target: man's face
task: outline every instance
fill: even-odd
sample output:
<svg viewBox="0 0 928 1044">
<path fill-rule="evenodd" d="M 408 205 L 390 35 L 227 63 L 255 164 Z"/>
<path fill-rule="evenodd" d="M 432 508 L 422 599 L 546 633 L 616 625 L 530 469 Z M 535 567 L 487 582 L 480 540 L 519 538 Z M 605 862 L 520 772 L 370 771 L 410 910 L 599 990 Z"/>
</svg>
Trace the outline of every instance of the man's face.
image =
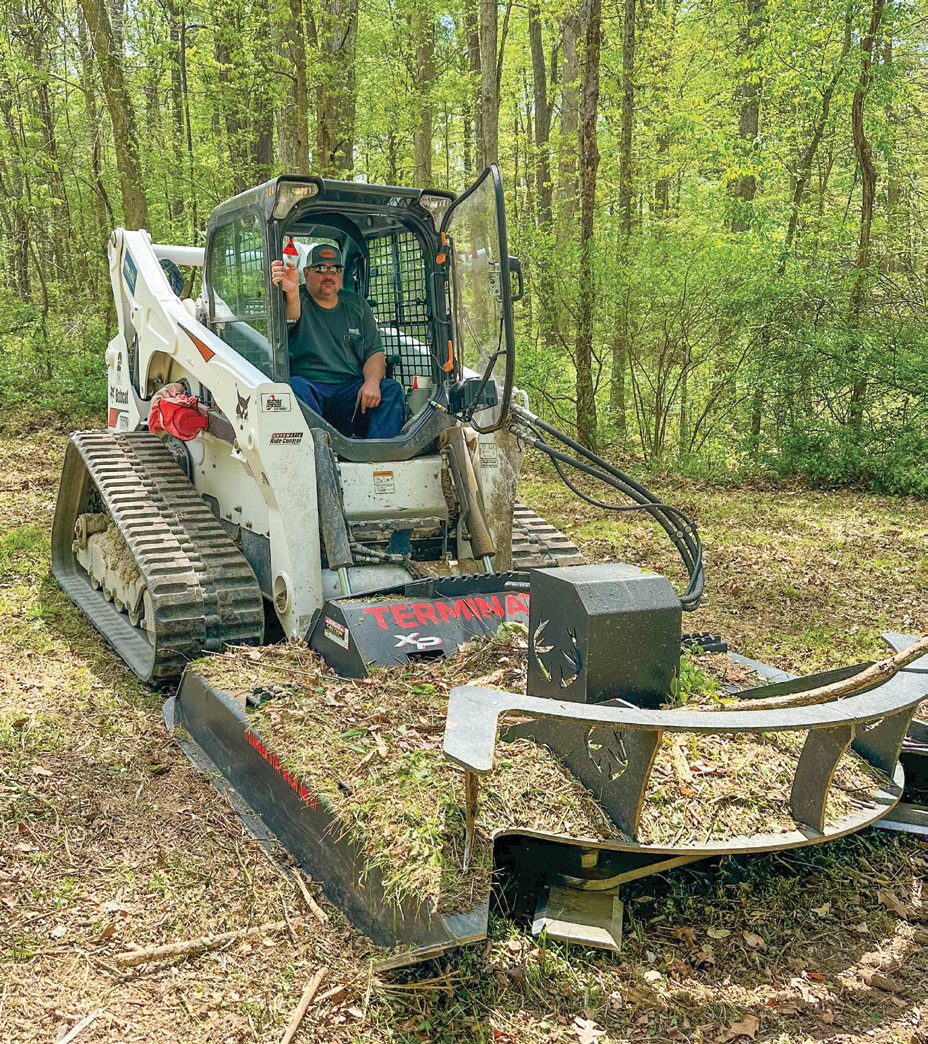
<svg viewBox="0 0 928 1044">
<path fill-rule="evenodd" d="M 313 299 L 324 306 L 333 307 L 338 299 L 338 293 L 341 288 L 343 272 L 340 264 L 333 262 L 304 268 L 304 273 L 307 289 Z"/>
</svg>

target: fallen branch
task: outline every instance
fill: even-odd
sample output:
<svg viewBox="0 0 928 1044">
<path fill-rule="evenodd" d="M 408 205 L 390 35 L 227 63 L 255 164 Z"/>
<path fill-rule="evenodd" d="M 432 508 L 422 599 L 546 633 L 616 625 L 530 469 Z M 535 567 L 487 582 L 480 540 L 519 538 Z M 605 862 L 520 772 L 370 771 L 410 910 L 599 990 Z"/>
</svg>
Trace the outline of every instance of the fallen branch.
<svg viewBox="0 0 928 1044">
<path fill-rule="evenodd" d="M 746 699 L 720 706 L 690 707 L 686 710 L 726 710 L 730 711 L 779 709 L 806 706 L 830 701 L 855 694 L 874 685 L 888 680 L 904 667 L 928 653 L 928 634 L 904 650 L 868 667 L 854 676 L 826 685 L 804 691 L 763 699 Z"/>
<path fill-rule="evenodd" d="M 80 1032 L 94 1022 L 103 1013 L 103 1009 L 98 1009 L 93 1011 L 82 1019 L 64 1036 L 59 1040 L 58 1044 L 68 1044 L 75 1039 Z"/>
<path fill-rule="evenodd" d="M 281 1044 L 290 1044 L 298 1028 L 322 982 L 328 973 L 328 968 L 324 965 L 316 973 L 304 991 L 300 1001 L 281 1040 Z"/>
<path fill-rule="evenodd" d="M 305 901 L 308 907 L 320 924 L 326 924 L 328 920 L 328 916 L 316 902 L 307 887 L 299 870 L 295 868 L 293 875 L 299 887 Z"/>
<path fill-rule="evenodd" d="M 286 920 L 277 922 L 272 922 L 209 936 L 204 936 L 179 942 L 156 946 L 151 946 L 119 953 L 110 958 L 113 962 L 124 967 L 130 967 L 153 961 L 191 955 L 212 950 L 234 941 L 243 941 L 261 934 L 279 931 L 287 928 Z"/>
</svg>

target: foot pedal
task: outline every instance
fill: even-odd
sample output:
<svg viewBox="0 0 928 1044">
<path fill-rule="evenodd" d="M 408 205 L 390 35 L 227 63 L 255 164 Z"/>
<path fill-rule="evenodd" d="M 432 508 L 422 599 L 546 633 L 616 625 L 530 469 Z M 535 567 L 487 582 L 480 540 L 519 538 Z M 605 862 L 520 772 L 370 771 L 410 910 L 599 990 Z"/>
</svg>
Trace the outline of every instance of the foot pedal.
<svg viewBox="0 0 928 1044">
<path fill-rule="evenodd" d="M 605 891 L 591 891 L 562 886 L 551 886 L 546 898 L 540 900 L 532 926 L 533 935 L 539 935 L 543 930 L 550 939 L 610 950 L 617 953 L 621 951 L 623 903 L 618 899 L 618 887 Z"/>
</svg>

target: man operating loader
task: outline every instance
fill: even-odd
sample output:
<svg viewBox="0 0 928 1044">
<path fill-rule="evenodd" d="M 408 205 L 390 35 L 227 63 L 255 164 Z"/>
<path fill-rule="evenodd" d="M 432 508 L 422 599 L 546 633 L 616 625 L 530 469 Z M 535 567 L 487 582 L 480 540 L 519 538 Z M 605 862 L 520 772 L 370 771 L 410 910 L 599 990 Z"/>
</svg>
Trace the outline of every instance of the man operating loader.
<svg viewBox="0 0 928 1044">
<path fill-rule="evenodd" d="M 342 289 L 343 261 L 335 247 L 319 243 L 310 250 L 304 269 L 305 287 L 300 288 L 297 265 L 276 260 L 272 264 L 272 282 L 281 287 L 286 299 L 289 329 L 290 383 L 300 400 L 344 434 L 376 439 L 395 438 L 404 423 L 404 391 L 396 381 L 386 378 L 385 354 L 371 309 L 361 295 Z M 365 434 L 363 418 L 369 421 Z"/>
</svg>

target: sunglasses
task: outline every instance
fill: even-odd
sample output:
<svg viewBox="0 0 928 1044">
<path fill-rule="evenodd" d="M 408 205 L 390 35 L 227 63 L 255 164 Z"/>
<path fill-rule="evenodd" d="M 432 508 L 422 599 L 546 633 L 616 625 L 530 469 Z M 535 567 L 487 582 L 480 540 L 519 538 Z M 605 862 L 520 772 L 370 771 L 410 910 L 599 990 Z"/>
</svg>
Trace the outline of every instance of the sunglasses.
<svg viewBox="0 0 928 1044">
<path fill-rule="evenodd" d="M 344 266 L 340 264 L 331 265 L 321 264 L 309 266 L 310 270 L 317 274 L 332 274 L 337 275 L 342 273 L 344 269 Z"/>
</svg>

